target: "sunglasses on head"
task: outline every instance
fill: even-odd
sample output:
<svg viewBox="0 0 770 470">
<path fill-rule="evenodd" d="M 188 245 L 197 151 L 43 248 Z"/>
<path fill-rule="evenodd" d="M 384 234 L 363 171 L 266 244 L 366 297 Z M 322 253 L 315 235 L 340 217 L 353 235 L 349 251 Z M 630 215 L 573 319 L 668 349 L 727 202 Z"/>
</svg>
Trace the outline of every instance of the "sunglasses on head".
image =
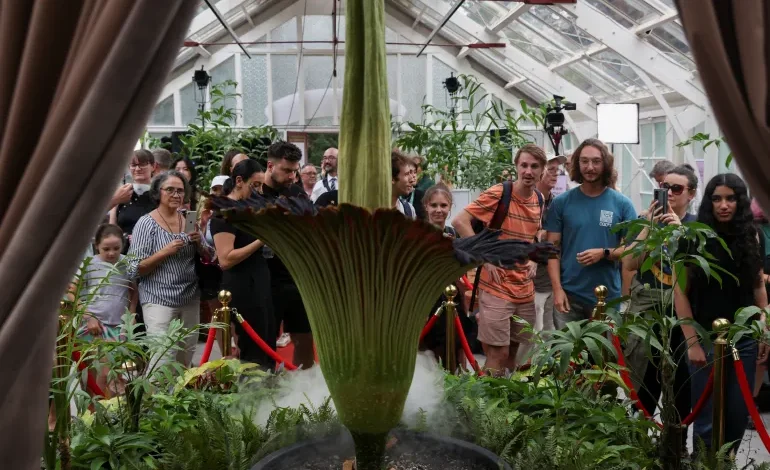
<svg viewBox="0 0 770 470">
<path fill-rule="evenodd" d="M 663 189 L 670 191 L 674 195 L 681 195 L 684 191 L 685 189 L 689 189 L 691 188 L 678 184 L 673 184 L 665 183 L 665 182 L 660 184 L 660 188 Z"/>
</svg>

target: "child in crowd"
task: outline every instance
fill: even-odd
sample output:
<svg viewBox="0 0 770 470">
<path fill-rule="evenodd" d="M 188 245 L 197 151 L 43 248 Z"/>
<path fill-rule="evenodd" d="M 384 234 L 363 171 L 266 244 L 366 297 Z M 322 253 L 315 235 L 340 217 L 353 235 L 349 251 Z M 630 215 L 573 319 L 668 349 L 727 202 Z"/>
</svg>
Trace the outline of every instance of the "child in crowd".
<svg viewBox="0 0 770 470">
<path fill-rule="evenodd" d="M 98 336 L 111 341 L 119 339 L 123 329 L 123 316 L 126 312 L 135 313 L 138 300 L 136 282 L 128 276 L 126 258 L 121 252 L 123 247 L 123 232 L 116 224 L 102 224 L 97 230 L 95 237 L 95 256 L 84 261 L 84 266 L 81 270 L 81 283 L 80 302 L 85 304 L 85 323 L 79 333 L 84 340 L 91 341 Z M 107 390 L 107 378 L 108 368 L 102 367 L 98 372 L 97 383 L 102 390 Z"/>
</svg>

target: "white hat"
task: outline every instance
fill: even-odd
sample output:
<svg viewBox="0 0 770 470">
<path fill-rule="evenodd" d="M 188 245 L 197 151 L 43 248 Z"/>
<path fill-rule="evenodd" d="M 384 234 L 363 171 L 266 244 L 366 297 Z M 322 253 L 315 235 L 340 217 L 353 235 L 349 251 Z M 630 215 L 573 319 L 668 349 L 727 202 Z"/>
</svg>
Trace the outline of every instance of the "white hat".
<svg viewBox="0 0 770 470">
<path fill-rule="evenodd" d="M 563 155 L 561 155 L 547 154 L 547 162 L 549 163 L 555 159 L 559 159 L 558 160 L 560 164 L 565 164 L 567 161 L 567 157 Z"/>
<path fill-rule="evenodd" d="M 225 175 L 218 175 L 213 178 L 211 183 L 210 190 L 212 190 L 217 186 L 223 186 L 225 182 L 229 179 L 229 177 Z"/>
</svg>

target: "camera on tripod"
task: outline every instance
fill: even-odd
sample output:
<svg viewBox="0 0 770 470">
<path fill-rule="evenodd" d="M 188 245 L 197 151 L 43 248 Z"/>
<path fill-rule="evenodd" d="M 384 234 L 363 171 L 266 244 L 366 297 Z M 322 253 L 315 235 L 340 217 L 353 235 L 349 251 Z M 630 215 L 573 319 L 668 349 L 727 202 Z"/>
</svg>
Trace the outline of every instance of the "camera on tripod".
<svg viewBox="0 0 770 470">
<path fill-rule="evenodd" d="M 564 97 L 556 95 L 553 95 L 554 100 L 553 104 L 549 104 L 546 109 L 546 113 L 544 121 L 544 129 L 549 137 L 556 155 L 560 155 L 560 145 L 563 136 L 570 132 L 564 127 L 565 119 L 564 111 L 569 111 L 576 110 L 576 104 L 567 102 L 563 103 Z"/>
</svg>

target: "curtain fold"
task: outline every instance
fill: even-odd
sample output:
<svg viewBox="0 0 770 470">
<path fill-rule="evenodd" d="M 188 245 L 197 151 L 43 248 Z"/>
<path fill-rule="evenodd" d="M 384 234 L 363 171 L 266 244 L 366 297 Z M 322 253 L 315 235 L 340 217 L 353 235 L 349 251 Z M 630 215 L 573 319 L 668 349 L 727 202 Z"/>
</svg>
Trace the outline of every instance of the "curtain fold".
<svg viewBox="0 0 770 470">
<path fill-rule="evenodd" d="M 70 0 L 65 2 L 42 0 L 5 0 L 0 3 L 0 72 L 4 78 L 0 83 L 0 358 L 0 434 L 0 460 L 3 468 L 24 469 L 40 468 L 40 454 L 46 427 L 47 393 L 51 372 L 58 303 L 100 219 L 155 104 L 198 4 L 187 0 Z"/>
<path fill-rule="evenodd" d="M 768 96 L 770 55 L 770 3 L 766 0 L 676 0 L 680 17 L 703 84 L 718 123 L 748 184 L 766 212 L 770 211 L 770 131 L 768 127 Z"/>
</svg>

